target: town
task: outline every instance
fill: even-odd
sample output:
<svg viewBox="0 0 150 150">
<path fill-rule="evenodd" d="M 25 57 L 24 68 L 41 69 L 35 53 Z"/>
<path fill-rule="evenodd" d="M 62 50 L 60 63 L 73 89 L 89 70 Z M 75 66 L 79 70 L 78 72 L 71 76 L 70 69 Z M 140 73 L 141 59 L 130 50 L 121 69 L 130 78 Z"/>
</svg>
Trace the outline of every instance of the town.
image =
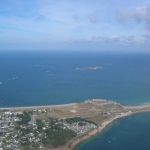
<svg viewBox="0 0 150 150">
<path fill-rule="evenodd" d="M 0 150 L 31 150 L 42 149 L 55 148 L 61 145 L 63 145 L 67 143 L 67 141 L 78 135 L 80 135 L 84 134 L 92 129 L 96 128 L 96 124 L 93 122 L 80 117 L 68 118 L 53 118 L 49 117 L 48 119 L 37 119 L 38 117 L 36 116 L 43 114 L 47 114 L 51 112 L 47 109 L 31 109 L 31 110 L 19 112 L 10 110 L 1 110 L 0 113 Z"/>
</svg>

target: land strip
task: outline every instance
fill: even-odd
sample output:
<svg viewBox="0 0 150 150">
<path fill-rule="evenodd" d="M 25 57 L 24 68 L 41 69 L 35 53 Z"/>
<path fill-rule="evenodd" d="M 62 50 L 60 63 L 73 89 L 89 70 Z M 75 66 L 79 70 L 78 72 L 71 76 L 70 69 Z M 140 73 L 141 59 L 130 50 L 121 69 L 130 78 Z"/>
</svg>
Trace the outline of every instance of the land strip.
<svg viewBox="0 0 150 150">
<path fill-rule="evenodd" d="M 26 128 L 30 127 L 34 133 L 37 131 L 42 133 L 43 135 L 41 139 L 34 134 L 33 135 L 23 134 L 22 138 L 26 137 L 27 138 L 36 145 L 38 145 L 37 149 L 42 149 L 49 150 L 47 149 L 56 150 L 72 150 L 78 144 L 82 141 L 87 139 L 97 133 L 101 131 L 110 123 L 115 119 L 136 113 L 141 112 L 150 111 L 150 104 L 145 104 L 137 106 L 124 106 L 120 104 L 113 101 L 109 101 L 100 99 L 94 99 L 90 100 L 87 100 L 83 102 L 79 103 L 66 104 L 60 105 L 40 106 L 22 107 L 0 108 L 1 116 L 0 129 L 0 133 L 6 133 L 11 136 L 16 130 L 16 126 L 17 121 L 8 121 L 13 118 L 8 115 L 17 114 L 23 114 L 23 112 L 30 112 L 30 116 L 31 118 L 30 122 L 26 125 L 22 125 L 20 130 L 17 130 L 17 133 L 24 130 L 21 128 Z M 61 130 L 69 132 L 70 134 L 74 134 L 69 131 L 73 131 L 76 135 L 76 136 L 69 139 L 65 144 L 56 146 L 56 147 L 49 144 L 44 145 L 41 140 L 48 140 L 48 136 L 47 138 L 45 132 L 46 129 L 47 133 L 54 131 L 53 133 L 60 131 L 53 128 L 55 123 L 55 128 L 59 123 Z M 13 130 L 9 131 L 2 126 L 7 124 L 13 124 Z M 0 142 L 3 147 L 3 145 L 7 146 L 12 144 L 7 144 L 7 141 L 4 145 L 2 140 L 6 139 L 4 135 L 3 138 Z M 66 122 L 69 117 L 71 120 L 79 120 L 72 122 L 70 125 Z M 38 131 L 38 127 L 37 123 L 40 123 L 44 126 Z M 21 147 L 18 143 L 18 149 L 24 150 L 22 145 Z M 6 127 L 12 129 L 12 126 L 8 126 Z M 18 119 L 16 116 L 12 119 Z M 52 121 L 54 123 L 52 126 Z"/>
</svg>

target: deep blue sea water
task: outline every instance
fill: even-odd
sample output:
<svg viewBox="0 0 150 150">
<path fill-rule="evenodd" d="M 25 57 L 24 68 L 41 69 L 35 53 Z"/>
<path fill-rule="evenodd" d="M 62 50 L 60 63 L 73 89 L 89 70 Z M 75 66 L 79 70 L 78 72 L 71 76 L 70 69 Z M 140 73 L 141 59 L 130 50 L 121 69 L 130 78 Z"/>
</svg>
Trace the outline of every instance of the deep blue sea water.
<svg viewBox="0 0 150 150">
<path fill-rule="evenodd" d="M 134 104 L 134 105 L 143 103 L 150 102 L 150 54 L 120 53 L 112 53 L 80 52 L 58 52 L 26 51 L 0 51 L 0 82 L 3 82 L 0 85 L 0 107 L 13 106 L 45 105 L 54 104 L 60 104 L 76 102 L 80 102 L 86 100 L 86 99 L 99 98 L 116 101 L 125 104 L 129 105 Z M 82 68 L 90 66 L 102 66 L 102 69 L 92 70 L 74 70 L 77 68 Z"/>
<path fill-rule="evenodd" d="M 150 102 L 150 54 L 138 53 L 119 53 L 85 52 L 66 52 L 30 51 L 0 51 L 0 107 L 25 106 L 61 104 L 79 102 L 89 99 L 98 98 L 113 100 L 125 105 L 135 105 Z M 84 142 L 77 147 L 76 150 L 127 150 L 150 150 L 150 113 L 142 113 L 119 119 L 110 124 L 103 132 Z M 100 66 L 103 68 L 95 70 L 76 70 L 76 68 L 83 68 L 91 66 Z"/>
</svg>

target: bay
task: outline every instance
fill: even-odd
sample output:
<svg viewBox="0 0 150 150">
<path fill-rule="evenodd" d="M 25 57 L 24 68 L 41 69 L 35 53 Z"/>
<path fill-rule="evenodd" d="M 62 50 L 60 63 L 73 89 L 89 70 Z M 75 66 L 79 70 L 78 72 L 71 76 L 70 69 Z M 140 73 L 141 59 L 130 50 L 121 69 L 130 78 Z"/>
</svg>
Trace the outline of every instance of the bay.
<svg viewBox="0 0 150 150">
<path fill-rule="evenodd" d="M 90 139 L 82 143 L 75 148 L 75 150 L 93 150 L 91 149 L 98 150 L 149 150 L 150 148 L 150 123 L 150 112 L 146 112 L 148 113 L 144 113 L 134 114 L 134 115 L 118 119 L 113 122 L 109 125 L 100 133 L 94 136 Z"/>
</svg>

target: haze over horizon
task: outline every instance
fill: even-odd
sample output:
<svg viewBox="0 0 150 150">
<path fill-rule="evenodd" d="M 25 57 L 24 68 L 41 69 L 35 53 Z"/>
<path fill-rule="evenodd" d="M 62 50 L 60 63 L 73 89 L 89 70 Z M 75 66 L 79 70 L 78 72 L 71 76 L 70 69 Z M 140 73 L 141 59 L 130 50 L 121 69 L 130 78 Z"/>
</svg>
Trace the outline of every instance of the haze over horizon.
<svg viewBox="0 0 150 150">
<path fill-rule="evenodd" d="M 132 51 L 149 52 L 150 40 L 150 2 L 147 0 L 140 1 L 140 0 L 125 1 L 121 0 L 120 1 L 110 0 L 95 0 L 94 2 L 90 0 L 75 1 L 69 0 L 50 0 L 52 1 L 44 0 L 34 0 L 30 1 L 16 0 L 0 1 L 0 50 L 69 50 L 108 51 L 106 50 L 115 51 Z"/>
</svg>

